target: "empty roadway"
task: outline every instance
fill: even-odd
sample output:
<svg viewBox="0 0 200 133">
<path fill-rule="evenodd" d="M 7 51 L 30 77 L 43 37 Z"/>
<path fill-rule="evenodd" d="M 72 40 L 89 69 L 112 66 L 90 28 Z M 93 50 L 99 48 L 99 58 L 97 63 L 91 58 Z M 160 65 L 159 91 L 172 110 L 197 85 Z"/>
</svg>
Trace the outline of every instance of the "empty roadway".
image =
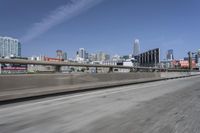
<svg viewBox="0 0 200 133">
<path fill-rule="evenodd" d="M 0 133 L 200 133 L 200 86 L 199 88 L 200 81 L 200 76 L 195 77 L 191 77 L 171 80 L 140 84 L 95 91 L 50 98 L 33 101 L 29 101 L 22 103 L 0 106 Z"/>
</svg>

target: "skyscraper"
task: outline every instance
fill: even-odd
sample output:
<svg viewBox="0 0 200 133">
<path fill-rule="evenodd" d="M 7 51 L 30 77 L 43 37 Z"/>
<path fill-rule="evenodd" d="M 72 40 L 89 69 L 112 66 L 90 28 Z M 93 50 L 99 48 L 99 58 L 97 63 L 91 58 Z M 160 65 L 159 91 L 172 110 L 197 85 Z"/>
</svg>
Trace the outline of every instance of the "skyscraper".
<svg viewBox="0 0 200 133">
<path fill-rule="evenodd" d="M 79 57 L 83 59 L 85 59 L 86 54 L 86 50 L 84 48 L 80 48 L 79 51 Z"/>
<path fill-rule="evenodd" d="M 57 50 L 56 52 L 58 60 L 59 59 L 63 59 L 63 54 L 62 50 Z"/>
<path fill-rule="evenodd" d="M 12 56 L 16 57 L 20 57 L 21 55 L 21 45 L 18 39 L 16 39 L 9 37 L 1 37 L 0 35 L 0 57 L 10 57 Z"/>
<path fill-rule="evenodd" d="M 63 54 L 63 58 L 64 60 L 68 60 L 67 53 L 65 51 Z"/>
<path fill-rule="evenodd" d="M 133 56 L 138 56 L 140 53 L 140 47 L 139 40 L 137 39 L 135 39 L 133 49 Z"/>
<path fill-rule="evenodd" d="M 57 50 L 56 53 L 56 58 L 60 59 L 61 60 L 67 60 L 67 53 L 62 51 L 63 50 Z"/>
<path fill-rule="evenodd" d="M 174 60 L 174 58 L 173 49 L 169 49 L 167 52 L 166 57 L 167 60 Z"/>
</svg>

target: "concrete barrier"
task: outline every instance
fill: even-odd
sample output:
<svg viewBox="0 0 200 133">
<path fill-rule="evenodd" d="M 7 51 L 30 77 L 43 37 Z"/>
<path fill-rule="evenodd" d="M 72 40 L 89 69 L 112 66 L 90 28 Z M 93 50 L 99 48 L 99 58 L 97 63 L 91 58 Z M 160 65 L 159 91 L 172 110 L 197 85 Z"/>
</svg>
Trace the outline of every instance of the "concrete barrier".
<svg viewBox="0 0 200 133">
<path fill-rule="evenodd" d="M 162 74 L 161 72 L 161 77 L 164 78 L 168 78 L 179 77 L 186 76 L 190 76 L 190 73 L 188 72 L 163 72 Z"/>
<path fill-rule="evenodd" d="M 191 76 L 196 75 L 200 75 L 200 72 L 161 72 L 160 74 L 161 78 L 169 78 L 180 77 Z"/>
<path fill-rule="evenodd" d="M 61 85 L 68 85 L 66 86 L 72 85 L 76 85 L 80 84 L 80 85 L 92 83 L 101 82 L 108 82 L 126 80 L 142 79 L 147 78 L 159 78 L 161 74 L 157 73 L 110 73 L 108 74 L 50 74 L 44 75 L 46 74 L 36 75 L 17 75 L 11 76 L 7 75 L 3 76 L 0 76 L 0 91 L 3 90 L 10 90 L 19 89 L 17 90 L 35 88 L 50 87 L 55 86 L 59 87 Z"/>
<path fill-rule="evenodd" d="M 21 98 L 31 97 L 35 96 L 46 95 L 58 93 L 68 92 L 84 90 L 99 88 L 116 86 L 121 85 L 125 85 L 129 84 L 145 82 L 161 80 L 163 79 L 177 77 L 181 77 L 198 74 L 200 73 L 192 73 L 186 72 L 182 73 L 174 72 L 165 72 L 161 73 L 157 72 L 136 72 L 134 73 L 120 73 L 98 74 L 50 74 L 28 75 L 1 75 L 0 78 L 0 101 L 2 101 Z"/>
</svg>

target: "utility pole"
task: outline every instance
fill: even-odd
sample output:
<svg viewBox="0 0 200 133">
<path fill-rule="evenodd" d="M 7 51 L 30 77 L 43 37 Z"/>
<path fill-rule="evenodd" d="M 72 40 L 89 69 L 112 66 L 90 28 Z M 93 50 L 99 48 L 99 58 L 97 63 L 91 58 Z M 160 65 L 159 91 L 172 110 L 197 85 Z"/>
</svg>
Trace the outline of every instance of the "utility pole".
<svg viewBox="0 0 200 133">
<path fill-rule="evenodd" d="M 156 69 L 157 63 L 156 53 L 156 51 L 154 54 L 154 63 Z"/>
<path fill-rule="evenodd" d="M 0 65 L 0 75 L 2 73 L 1 70 L 1 62 Z"/>
<path fill-rule="evenodd" d="M 188 52 L 188 60 L 189 66 L 189 70 L 190 70 L 194 69 L 192 67 L 192 55 L 193 53 L 192 52 Z"/>
</svg>

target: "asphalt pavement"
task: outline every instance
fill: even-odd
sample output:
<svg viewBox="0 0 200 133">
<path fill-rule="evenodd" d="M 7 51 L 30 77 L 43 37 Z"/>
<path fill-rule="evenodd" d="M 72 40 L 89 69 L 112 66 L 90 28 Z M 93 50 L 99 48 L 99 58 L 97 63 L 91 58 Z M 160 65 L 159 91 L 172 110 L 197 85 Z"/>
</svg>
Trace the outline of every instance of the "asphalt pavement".
<svg viewBox="0 0 200 133">
<path fill-rule="evenodd" d="M 0 106 L 0 133 L 200 133 L 200 76 L 199 76 L 185 78 L 162 81 L 132 85 L 101 90 L 74 94 L 31 101 Z"/>
</svg>

